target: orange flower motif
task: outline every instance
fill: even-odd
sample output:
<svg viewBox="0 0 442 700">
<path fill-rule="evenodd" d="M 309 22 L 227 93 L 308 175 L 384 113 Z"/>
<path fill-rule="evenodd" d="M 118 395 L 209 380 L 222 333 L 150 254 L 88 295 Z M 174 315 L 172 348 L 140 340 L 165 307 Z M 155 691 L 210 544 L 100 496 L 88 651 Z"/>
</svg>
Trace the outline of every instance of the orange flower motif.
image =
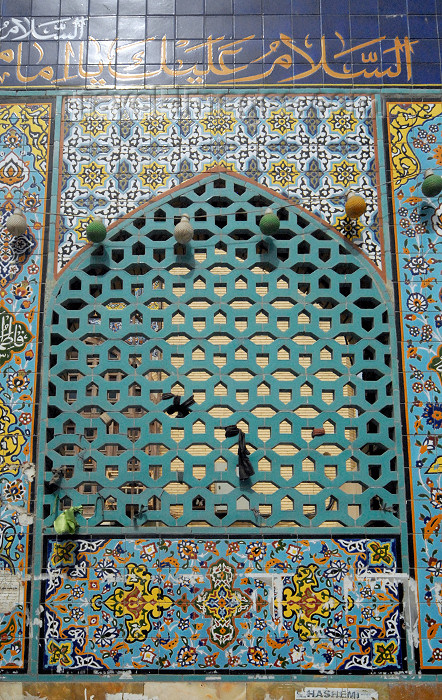
<svg viewBox="0 0 442 700">
<path fill-rule="evenodd" d="M 219 654 L 219 652 L 217 652 L 212 654 L 205 657 L 204 667 L 212 667 L 216 666 L 217 662 L 217 658 Z"/>
<path fill-rule="evenodd" d="M 433 149 L 433 151 L 435 156 L 436 162 L 438 165 L 442 165 L 442 145 L 440 145 Z"/>
</svg>

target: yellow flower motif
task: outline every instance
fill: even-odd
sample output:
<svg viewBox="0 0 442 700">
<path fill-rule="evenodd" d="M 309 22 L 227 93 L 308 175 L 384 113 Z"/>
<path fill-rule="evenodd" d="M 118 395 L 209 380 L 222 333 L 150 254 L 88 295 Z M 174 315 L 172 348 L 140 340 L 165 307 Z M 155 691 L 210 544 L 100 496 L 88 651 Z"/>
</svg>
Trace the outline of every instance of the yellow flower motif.
<svg viewBox="0 0 442 700">
<path fill-rule="evenodd" d="M 148 165 L 144 165 L 139 176 L 145 186 L 154 191 L 165 185 L 170 176 L 165 166 L 154 163 Z"/>
<path fill-rule="evenodd" d="M 87 240 L 86 231 L 86 229 L 89 223 L 93 221 L 94 216 L 90 216 L 88 217 L 80 220 L 78 224 L 74 227 L 74 230 L 77 234 L 79 240 L 83 241 Z"/>
<path fill-rule="evenodd" d="M 379 641 L 374 643 L 374 651 L 376 655 L 373 660 L 374 665 L 378 666 L 395 665 L 397 664 L 397 660 L 396 655 L 398 650 L 398 646 L 394 640 L 387 644 Z"/>
<path fill-rule="evenodd" d="M 293 130 L 294 125 L 296 124 L 298 120 L 294 118 L 292 114 L 283 108 L 279 108 L 281 109 L 271 112 L 271 118 L 268 118 L 267 121 L 270 125 L 273 131 L 280 133 L 282 135 L 288 132 Z"/>
<path fill-rule="evenodd" d="M 375 541 L 368 544 L 368 548 L 372 551 L 370 556 L 372 565 L 378 565 L 385 564 L 388 566 L 392 566 L 394 563 L 394 557 L 390 549 L 390 543 L 381 544 Z"/>
<path fill-rule="evenodd" d="M 208 171 L 218 167 L 223 168 L 230 171 L 235 171 L 235 167 L 233 163 L 228 163 L 228 162 L 224 160 L 219 160 L 221 161 L 214 161 L 209 164 L 204 164 L 203 168 L 205 170 L 203 171 Z"/>
<path fill-rule="evenodd" d="M 319 618 L 329 618 L 332 611 L 338 607 L 340 601 L 331 595 L 328 587 L 318 591 L 318 583 L 316 575 L 318 565 L 312 564 L 307 567 L 300 565 L 292 579 L 292 586 L 286 586 L 283 590 L 282 606 L 284 619 L 290 619 L 295 617 L 294 629 L 302 640 L 317 638 Z"/>
<path fill-rule="evenodd" d="M 73 662 L 69 655 L 72 651 L 72 642 L 66 642 L 59 645 L 53 640 L 49 640 L 47 647 L 47 649 L 50 654 L 49 665 L 54 665 L 71 666 Z"/>
<path fill-rule="evenodd" d="M 334 225 L 336 229 L 350 241 L 361 240 L 362 232 L 364 228 L 359 219 L 351 219 L 346 216 L 341 216 L 336 218 Z"/>
<path fill-rule="evenodd" d="M 153 136 L 156 136 L 161 133 L 167 133 L 168 129 L 172 122 L 163 114 L 158 112 L 147 113 L 141 124 L 145 131 Z"/>
<path fill-rule="evenodd" d="M 273 184 L 282 188 L 285 188 L 289 185 L 294 184 L 299 173 L 294 165 L 283 160 L 276 163 L 273 163 L 268 174 L 271 179 Z"/>
<path fill-rule="evenodd" d="M 233 112 L 228 112 L 221 109 L 220 110 L 211 112 L 203 119 L 201 119 L 201 123 L 205 131 L 215 135 L 221 135 L 227 132 L 232 132 L 236 121 Z"/>
<path fill-rule="evenodd" d="M 151 618 L 158 619 L 162 617 L 164 612 L 173 605 L 172 599 L 164 595 L 163 590 L 158 586 L 149 587 L 152 578 L 145 565 L 128 564 L 127 568 L 128 572 L 126 579 L 126 589 L 116 588 L 113 594 L 102 603 L 115 614 L 115 618 L 128 617 L 125 621 L 127 631 L 126 642 L 145 641 L 152 627 Z"/>
<path fill-rule="evenodd" d="M 66 565 L 70 565 L 74 564 L 74 554 L 77 546 L 75 542 L 69 541 L 61 543 L 54 543 L 54 549 L 51 558 L 51 564 L 55 567 L 61 564 Z"/>
<path fill-rule="evenodd" d="M 343 185 L 343 187 L 347 187 L 352 184 L 356 184 L 358 177 L 360 174 L 359 170 L 357 169 L 355 165 L 350 163 L 344 159 L 344 160 L 339 163 L 334 163 L 331 170 L 330 174 L 335 184 Z"/>
<path fill-rule="evenodd" d="M 344 135 L 355 130 L 355 125 L 357 124 L 357 120 L 350 111 L 342 108 L 337 111 L 332 113 L 330 117 L 326 120 L 330 125 L 332 130 Z"/>
<path fill-rule="evenodd" d="M 93 163 L 82 165 L 79 174 L 78 172 L 78 177 L 81 182 L 82 186 L 92 189 L 99 186 L 103 186 L 108 176 L 105 170 L 105 166 Z"/>
<path fill-rule="evenodd" d="M 86 134 L 90 134 L 95 137 L 99 134 L 105 134 L 111 122 L 102 115 L 95 111 L 89 114 L 88 114 L 80 121 L 80 125 Z"/>
<path fill-rule="evenodd" d="M 20 465 L 15 458 L 19 455 L 26 440 L 22 432 L 18 429 L 10 430 L 11 425 L 17 424 L 17 419 L 6 404 L 0 400 L 0 442 L 2 446 L 0 453 L 0 475 L 10 474 L 14 476 L 18 474 Z"/>
</svg>

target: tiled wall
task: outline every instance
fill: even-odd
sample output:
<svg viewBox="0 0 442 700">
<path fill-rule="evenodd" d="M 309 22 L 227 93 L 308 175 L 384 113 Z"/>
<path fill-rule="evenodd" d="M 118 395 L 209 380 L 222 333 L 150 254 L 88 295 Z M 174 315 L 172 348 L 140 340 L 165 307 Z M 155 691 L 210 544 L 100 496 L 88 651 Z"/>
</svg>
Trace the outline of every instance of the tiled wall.
<svg viewBox="0 0 442 700">
<path fill-rule="evenodd" d="M 129 668 L 133 672 L 209 672 L 302 671 L 321 668 L 326 674 L 389 671 L 401 669 L 403 652 L 396 571 L 396 544 L 393 539 L 375 540 L 324 539 L 318 540 L 221 539 L 81 540 L 48 541 L 45 558 L 48 562 L 45 596 L 43 672 L 104 671 Z"/>
<path fill-rule="evenodd" d="M 442 519 L 441 447 L 439 440 L 442 419 L 440 354 L 442 350 L 442 325 L 439 251 L 442 232 L 442 206 L 440 197 L 428 199 L 423 196 L 421 188 L 426 168 L 432 168 L 437 173 L 441 173 L 442 157 L 442 103 L 426 102 L 419 103 L 388 103 L 388 117 L 396 250 L 398 309 L 401 321 L 405 410 L 409 456 L 409 476 L 411 492 L 412 530 L 415 534 L 414 548 L 420 604 L 420 654 L 423 668 L 431 668 L 441 663 L 442 651 L 439 629 L 442 622 L 440 601 L 441 551 L 440 526 Z"/>
<path fill-rule="evenodd" d="M 1 586 L 3 593 L 0 635 L 0 666 L 3 670 L 23 669 L 27 663 L 28 627 L 29 585 L 27 578 L 32 556 L 29 526 L 33 519 L 28 513 L 34 510 L 33 488 L 36 467 L 31 462 L 35 450 L 36 418 L 35 408 L 38 389 L 37 361 L 40 345 L 37 341 L 41 322 L 40 302 L 46 207 L 48 194 L 48 144 L 52 113 L 49 101 L 40 100 L 33 102 L 9 104 L 3 103 L 0 108 L 1 251 L 0 260 L 0 387 L 0 408 L 1 552 Z M 28 227 L 25 235 L 15 238 L 6 231 L 5 223 L 16 205 L 27 211 Z"/>
<path fill-rule="evenodd" d="M 344 94 L 334 97 L 313 95 L 234 95 L 218 94 L 158 97 L 131 95 L 68 98 L 64 103 L 64 135 L 60 165 L 60 190 L 58 232 L 58 270 L 62 269 L 85 242 L 84 228 L 92 215 L 100 213 L 110 225 L 131 209 L 198 174 L 220 166 L 238 172 L 281 193 L 335 226 L 358 246 L 382 269 L 382 257 L 377 174 L 377 155 L 374 137 L 374 108 L 371 96 L 348 97 Z M 344 211 L 345 193 L 350 186 L 358 189 L 367 201 L 367 213 L 363 220 L 349 220 Z"/>
<path fill-rule="evenodd" d="M 73 88 L 149 88 L 157 86 L 203 87 L 216 85 L 241 88 L 259 85 L 290 87 L 308 85 L 358 87 L 372 85 L 383 87 L 441 85 L 439 43 L 441 32 L 440 8 L 436 0 L 421 3 L 416 0 L 366 0 L 343 0 L 338 8 L 333 0 L 153 0 L 136 0 L 121 6 L 116 0 L 4 0 L 2 6 L 0 73 L 3 85 L 25 89 L 38 87 Z"/>
<path fill-rule="evenodd" d="M 359 686 L 393 699 L 416 694 L 416 686 L 366 684 L 364 675 L 398 673 L 415 682 L 415 670 L 433 680 L 442 666 L 441 539 L 442 318 L 440 279 L 441 200 L 422 197 L 423 172 L 429 166 L 442 175 L 441 20 L 439 4 L 432 0 L 346 0 L 339 5 L 321 0 L 145 0 L 120 5 L 114 0 L 2 0 L 0 30 L 0 214 L 0 669 L 9 680 L 13 672 L 34 684 L 0 684 L 0 698 L 90 696 L 133 694 L 153 698 L 172 693 L 168 685 L 46 684 L 47 679 L 107 676 L 181 678 L 183 673 L 236 679 L 237 684 L 180 683 L 180 695 L 293 700 L 304 686 L 256 683 L 259 676 L 293 678 L 293 674 L 332 676 L 359 678 Z M 318 539 L 289 532 L 283 538 L 228 536 L 221 529 L 212 536 L 131 533 L 126 537 L 93 535 L 82 520 L 79 536 L 61 540 L 42 528 L 42 478 L 36 488 L 35 467 L 43 357 L 44 296 L 85 244 L 85 225 L 92 215 L 101 214 L 109 225 L 157 195 L 217 166 L 239 172 L 310 210 L 355 243 L 375 264 L 394 298 L 400 348 L 401 408 L 406 470 L 399 478 L 399 500 L 407 505 L 409 539 L 380 533 L 378 537 L 326 532 Z M 344 216 L 344 192 L 352 186 L 367 199 L 367 214 L 355 223 Z M 6 219 L 17 204 L 27 213 L 27 234 L 15 239 L 6 231 Z M 256 682 L 241 682 L 241 673 Z"/>
</svg>

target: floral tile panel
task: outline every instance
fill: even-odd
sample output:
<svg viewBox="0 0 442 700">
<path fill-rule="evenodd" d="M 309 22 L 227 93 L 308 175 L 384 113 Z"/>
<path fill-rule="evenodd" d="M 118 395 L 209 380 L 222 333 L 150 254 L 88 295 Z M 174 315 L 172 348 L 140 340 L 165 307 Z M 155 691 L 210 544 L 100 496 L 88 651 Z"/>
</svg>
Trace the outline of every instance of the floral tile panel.
<svg viewBox="0 0 442 700">
<path fill-rule="evenodd" d="M 373 131 L 373 99 L 366 95 L 333 97 L 306 95 L 222 95 L 170 95 L 170 96 L 143 95 L 84 97 L 69 97 L 64 100 L 64 128 L 59 196 L 58 245 L 58 271 L 86 244 L 85 229 L 92 216 L 102 216 L 109 225 L 150 199 L 196 175 L 219 166 L 238 172 L 292 199 L 336 227 L 358 246 L 381 268 L 382 238 L 378 216 L 376 155 Z M 358 220 L 349 219 L 345 213 L 345 192 L 352 187 L 367 201 L 367 213 Z"/>
<path fill-rule="evenodd" d="M 0 671 L 10 672 L 25 669 L 28 632 L 26 613 L 29 591 L 27 582 L 30 538 L 34 507 L 32 492 L 35 468 L 31 462 L 36 389 L 40 286 L 41 282 L 43 233 L 45 227 L 48 178 L 49 137 L 51 106 L 49 102 L 5 103 L 0 104 L 0 591 L 11 590 L 13 599 L 13 606 L 2 604 L 0 614 Z M 22 208 L 27 220 L 27 230 L 21 236 L 12 236 L 5 227 L 8 219 L 16 207 Z"/>
<path fill-rule="evenodd" d="M 398 584 L 392 576 L 396 570 L 397 544 L 393 538 L 369 539 L 188 539 L 47 539 L 46 548 L 48 567 L 45 585 L 43 673 L 89 673 L 116 671 L 182 673 L 182 668 L 197 673 L 217 673 L 311 671 L 350 673 L 381 672 L 402 669 L 403 646 Z"/>
<path fill-rule="evenodd" d="M 424 102 L 420 103 L 388 103 L 390 152 L 392 172 L 392 189 L 397 255 L 405 389 L 405 402 L 408 431 L 414 544 L 420 603 L 420 661 L 423 668 L 434 670 L 442 668 L 442 608 L 440 595 L 442 571 L 442 432 L 442 290 L 440 282 L 442 275 L 442 196 L 427 199 L 421 191 L 426 169 L 431 168 L 437 175 L 442 175 L 442 102 Z"/>
</svg>

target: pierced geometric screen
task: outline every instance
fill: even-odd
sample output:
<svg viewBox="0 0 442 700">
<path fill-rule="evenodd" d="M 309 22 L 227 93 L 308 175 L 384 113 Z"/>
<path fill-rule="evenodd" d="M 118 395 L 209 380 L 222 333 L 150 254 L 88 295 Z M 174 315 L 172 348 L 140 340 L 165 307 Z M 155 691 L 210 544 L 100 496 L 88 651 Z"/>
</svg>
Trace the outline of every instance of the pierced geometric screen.
<svg viewBox="0 0 442 700">
<path fill-rule="evenodd" d="M 387 294 L 379 275 L 361 253 L 332 230 L 282 198 L 231 174 L 213 174 L 158 199 L 111 229 L 104 245 L 87 248 L 62 276 L 50 308 L 51 319 L 46 446 L 46 480 L 56 468 L 64 470 L 58 489 L 61 506 L 81 505 L 89 526 L 214 526 L 391 527 L 399 524 L 391 348 L 393 327 Z M 238 438 L 224 436 L 227 425 L 235 425 L 243 432 L 254 474 L 247 480 L 238 479 Z M 282 222 L 278 233 L 272 239 L 262 235 L 257 224 L 266 206 L 272 206 Z M 176 244 L 172 229 L 186 211 L 195 229 L 194 239 L 187 247 Z M 195 401 L 182 416 L 171 408 L 174 398 L 163 398 L 164 392 Z M 51 524 L 56 490 L 46 496 L 47 525 Z"/>
</svg>

